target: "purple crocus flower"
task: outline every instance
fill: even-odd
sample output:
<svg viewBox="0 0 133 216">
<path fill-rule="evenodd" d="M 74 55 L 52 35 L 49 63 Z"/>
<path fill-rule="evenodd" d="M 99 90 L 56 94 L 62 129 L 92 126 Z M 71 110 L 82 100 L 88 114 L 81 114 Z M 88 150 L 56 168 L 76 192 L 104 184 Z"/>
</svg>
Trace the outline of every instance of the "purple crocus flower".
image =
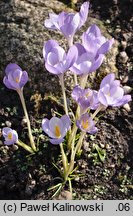
<svg viewBox="0 0 133 216">
<path fill-rule="evenodd" d="M 99 55 L 100 54 L 105 54 L 109 51 L 112 46 L 113 42 L 114 44 L 114 39 L 108 40 L 103 36 L 102 35 L 100 30 L 97 25 L 94 24 L 90 26 L 87 31 L 83 33 L 82 38 L 82 43 L 84 47 L 94 58 L 95 55 L 95 57 Z"/>
<path fill-rule="evenodd" d="M 5 139 L 4 144 L 7 145 L 13 145 L 13 144 L 18 142 L 18 135 L 16 131 L 11 129 L 12 128 L 6 127 L 4 127 L 2 131 L 2 135 L 3 135 Z"/>
<path fill-rule="evenodd" d="M 80 115 L 86 112 L 87 112 L 88 109 L 93 109 L 93 110 L 97 109 L 98 105 L 99 107 L 99 102 L 97 96 L 97 91 L 93 90 L 89 89 L 91 88 L 86 89 L 82 89 L 81 87 L 77 85 L 78 86 L 75 86 L 72 92 L 72 94 L 71 94 L 73 99 L 79 104 L 80 108 Z"/>
<path fill-rule="evenodd" d="M 83 26 L 87 19 L 89 6 L 89 2 L 84 2 L 82 5 L 80 10 L 79 13 L 72 13 L 62 12 L 58 14 L 60 15 L 53 14 L 55 13 L 50 13 L 49 15 L 49 19 L 46 19 L 45 22 L 45 27 L 50 28 L 48 29 L 60 30 L 62 33 L 68 40 L 73 37 L 76 31 L 80 29 L 81 26 Z"/>
<path fill-rule="evenodd" d="M 80 119 L 76 121 L 76 124 L 79 129 L 85 132 L 92 134 L 96 133 L 98 130 L 96 126 L 95 128 L 95 124 L 91 117 L 90 117 L 88 113 L 84 113 L 86 114 L 81 115 Z"/>
<path fill-rule="evenodd" d="M 93 50 L 92 50 L 89 52 L 80 44 L 78 43 L 74 45 L 77 47 L 78 51 L 78 57 L 76 61 L 70 69 L 70 70 L 78 75 L 82 75 L 90 73 L 94 71 L 99 68 L 103 61 L 104 57 L 104 55 L 102 54 L 97 55 L 93 55 Z M 95 45 L 94 47 L 92 49 L 95 49 Z"/>
<path fill-rule="evenodd" d="M 117 106 L 121 106 L 131 101 L 131 95 L 124 95 L 124 90 L 120 86 L 120 82 L 119 80 L 115 80 L 115 75 L 116 74 L 112 73 L 105 76 L 100 85 L 100 89 L 98 93 L 98 99 L 100 103 L 107 107 L 107 106 L 111 106 L 115 107 Z"/>
<path fill-rule="evenodd" d="M 11 63 L 9 64 L 8 64 L 5 70 L 6 76 L 4 77 L 3 82 L 7 88 L 15 90 L 21 90 L 27 82 L 28 80 L 28 75 L 26 71 L 22 71 L 22 70 L 17 64 Z"/>
<path fill-rule="evenodd" d="M 68 53 L 66 53 L 64 49 L 58 45 L 58 43 L 54 40 L 48 40 L 44 45 L 43 52 L 43 56 L 45 60 L 45 66 L 48 71 L 53 74 L 59 75 L 64 73 L 65 72 L 73 65 L 77 58 L 78 52 L 76 47 L 74 46 L 71 47 L 68 51 Z"/>
<path fill-rule="evenodd" d="M 50 138 L 50 142 L 53 144 L 59 144 L 63 142 L 64 140 L 64 138 L 66 134 L 70 127 L 70 119 L 68 115 L 63 115 L 60 119 L 56 117 L 53 117 L 49 120 L 46 118 L 43 119 L 42 123 L 42 127 L 44 131 L 48 136 L 52 138 L 51 140 Z"/>
</svg>

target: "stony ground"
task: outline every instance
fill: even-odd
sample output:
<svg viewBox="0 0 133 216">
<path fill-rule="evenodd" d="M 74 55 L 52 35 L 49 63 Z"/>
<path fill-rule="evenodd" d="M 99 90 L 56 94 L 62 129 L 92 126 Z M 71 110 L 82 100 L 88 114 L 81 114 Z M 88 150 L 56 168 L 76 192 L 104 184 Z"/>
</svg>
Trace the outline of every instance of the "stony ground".
<svg viewBox="0 0 133 216">
<path fill-rule="evenodd" d="M 25 88 L 25 94 L 27 106 L 30 116 L 32 127 L 34 128 L 33 133 L 35 137 L 40 136 L 40 150 L 36 155 L 28 156 L 25 151 L 15 146 L 9 148 L 3 145 L 3 138 L 0 139 L 0 199 L 51 199 L 52 192 L 48 192 L 48 188 L 60 181 L 59 174 L 52 164 L 52 162 L 58 164 L 60 160 L 59 148 L 49 144 L 45 136 L 41 136 L 41 121 L 44 116 L 51 117 L 53 111 L 64 113 L 62 105 L 62 101 L 57 102 L 53 96 L 58 96 L 60 89 L 57 79 L 46 72 L 43 65 L 42 54 L 41 55 L 43 42 L 51 38 L 57 39 L 63 44 L 62 36 L 58 33 L 44 30 L 43 23 L 48 14 L 53 8 L 56 12 L 67 7 L 60 1 L 55 8 L 55 1 L 53 0 L 49 5 L 48 1 L 39 0 L 37 4 L 34 0 L 19 1 L 15 0 L 13 1 L 4 1 L 0 3 L 0 35 L 1 39 L 0 48 L 0 128 L 7 126 L 11 126 L 16 129 L 23 140 L 26 140 L 26 127 L 19 99 L 16 93 L 5 88 L 2 82 L 4 68 L 10 61 L 15 62 L 28 71 L 31 81 Z M 133 139 L 133 105 L 131 101 L 129 107 L 109 109 L 104 113 L 102 113 L 98 124 L 99 132 L 94 136 L 89 137 L 87 136 L 83 144 L 83 149 L 82 156 L 77 159 L 78 170 L 76 174 L 79 174 L 73 182 L 73 199 L 133 199 L 133 149 L 132 145 Z M 106 34 L 109 34 L 116 39 L 116 46 L 113 50 L 113 61 L 109 55 L 105 62 L 111 62 L 107 68 L 116 73 L 125 89 L 125 91 L 129 91 L 129 87 L 133 87 L 132 58 L 133 51 L 132 46 L 132 14 L 130 8 L 131 0 L 121 0 L 108 0 L 92 0 L 90 14 L 92 23 L 94 20 L 101 19 L 100 23 L 106 30 Z M 70 199 L 69 195 L 63 192 L 59 199 Z M 102 68 L 94 79 L 97 87 Z M 68 74 L 65 82 L 70 83 L 71 78 Z M 76 8 L 80 6 L 83 1 L 78 1 Z M 67 93 L 70 94 L 71 88 L 67 88 Z M 88 19 L 87 25 L 89 25 L 90 19 Z M 68 190 L 67 184 L 65 190 Z M 56 87 L 56 95 L 54 93 Z"/>
</svg>

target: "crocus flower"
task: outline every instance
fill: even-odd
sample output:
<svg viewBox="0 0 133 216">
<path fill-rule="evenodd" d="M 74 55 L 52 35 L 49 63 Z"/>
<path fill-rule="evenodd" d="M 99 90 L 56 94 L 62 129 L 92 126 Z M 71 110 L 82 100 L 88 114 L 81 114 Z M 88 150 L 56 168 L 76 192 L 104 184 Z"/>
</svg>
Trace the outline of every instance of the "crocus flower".
<svg viewBox="0 0 133 216">
<path fill-rule="evenodd" d="M 108 40 L 103 36 L 102 35 L 100 29 L 94 24 L 90 26 L 87 31 L 83 33 L 82 38 L 82 43 L 84 47 L 93 57 L 98 55 L 101 54 L 106 54 L 110 49 L 111 48 L 114 41 L 114 39 Z"/>
<path fill-rule="evenodd" d="M 80 119 L 76 121 L 76 124 L 79 129 L 85 132 L 92 134 L 96 133 L 98 130 L 96 126 L 95 128 L 95 124 L 91 117 L 90 117 L 88 113 L 84 113 L 86 114 L 81 115 Z"/>
<path fill-rule="evenodd" d="M 86 113 L 85 112 L 89 109 L 93 109 L 93 110 L 97 109 L 98 105 L 99 107 L 99 102 L 97 96 L 97 91 L 93 90 L 89 89 L 91 88 L 86 89 L 82 89 L 81 87 L 77 85 L 78 86 L 75 86 L 73 90 L 71 95 L 74 100 L 79 104 L 80 108 L 80 114 Z"/>
<path fill-rule="evenodd" d="M 53 40 L 48 40 L 44 45 L 43 52 L 43 56 L 45 60 L 45 66 L 48 71 L 53 74 L 59 75 L 65 72 L 73 65 L 77 58 L 78 52 L 76 47 L 74 46 L 71 47 L 68 51 L 68 53 L 67 54 L 63 48 L 59 46 L 57 42 Z"/>
<path fill-rule="evenodd" d="M 60 15 L 53 14 L 55 13 L 50 13 L 49 15 L 49 19 L 46 19 L 45 22 L 45 27 L 47 27 L 47 28 L 61 31 L 62 33 L 68 40 L 73 37 L 76 31 L 80 29 L 81 26 L 83 26 L 87 19 L 89 6 L 89 2 L 84 2 L 82 5 L 80 10 L 79 13 L 72 13 L 62 12 L 58 14 Z"/>
<path fill-rule="evenodd" d="M 64 138 L 66 134 L 70 127 L 70 117 L 69 119 L 68 115 L 63 115 L 61 118 L 53 117 L 49 120 L 46 118 L 43 119 L 42 123 L 42 127 L 45 133 L 51 138 L 50 141 L 52 144 L 59 144 L 63 142 L 64 140 Z"/>
<path fill-rule="evenodd" d="M 78 51 L 78 57 L 76 61 L 70 69 L 70 70 L 78 75 L 81 75 L 88 74 L 94 71 L 99 68 L 103 61 L 104 57 L 104 55 L 102 54 L 97 55 L 97 56 L 92 53 L 87 51 L 81 44 L 78 43 L 74 45 L 77 47 Z M 95 47 L 94 48 L 95 50 Z"/>
<path fill-rule="evenodd" d="M 119 80 L 115 80 L 115 75 L 116 74 L 112 73 L 105 76 L 100 85 L 100 89 L 98 93 L 98 99 L 100 103 L 107 107 L 108 106 L 113 106 L 113 107 L 117 106 L 121 106 L 131 101 L 131 95 L 124 95 L 124 90 L 120 86 L 120 82 Z"/>
<path fill-rule="evenodd" d="M 13 144 L 18 142 L 18 135 L 16 131 L 11 129 L 12 128 L 6 127 L 4 127 L 2 131 L 2 135 L 3 135 L 5 139 L 4 144 L 7 145 L 13 145 Z"/>
<path fill-rule="evenodd" d="M 22 70 L 17 64 L 11 63 L 9 64 L 8 64 L 5 70 L 6 76 L 4 77 L 3 82 L 7 88 L 15 90 L 21 90 L 27 82 L 28 80 L 28 75 L 26 71 L 22 71 Z"/>
</svg>

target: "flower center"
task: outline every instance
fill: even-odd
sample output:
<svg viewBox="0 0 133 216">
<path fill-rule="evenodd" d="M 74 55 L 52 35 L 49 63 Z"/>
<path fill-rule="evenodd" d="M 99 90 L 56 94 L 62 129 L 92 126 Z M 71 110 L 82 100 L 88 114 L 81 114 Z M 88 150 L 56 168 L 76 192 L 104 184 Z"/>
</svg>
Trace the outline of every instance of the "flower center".
<svg viewBox="0 0 133 216">
<path fill-rule="evenodd" d="M 59 126 L 55 126 L 55 135 L 58 139 L 59 138 L 61 137 L 60 128 Z"/>
<path fill-rule="evenodd" d="M 82 128 L 86 130 L 87 128 L 88 130 L 89 125 L 89 121 L 87 120 L 85 121 L 83 121 L 81 122 Z"/>
<path fill-rule="evenodd" d="M 86 98 L 90 96 L 91 96 L 91 92 L 90 91 L 86 93 L 85 96 Z"/>
<path fill-rule="evenodd" d="M 11 140 L 13 136 L 12 137 L 12 133 L 9 133 L 7 136 L 9 140 Z"/>
<path fill-rule="evenodd" d="M 19 78 L 17 76 L 15 79 L 16 84 L 17 83 L 19 83 Z"/>
<path fill-rule="evenodd" d="M 108 91 L 107 95 L 110 96 L 110 92 Z"/>
</svg>

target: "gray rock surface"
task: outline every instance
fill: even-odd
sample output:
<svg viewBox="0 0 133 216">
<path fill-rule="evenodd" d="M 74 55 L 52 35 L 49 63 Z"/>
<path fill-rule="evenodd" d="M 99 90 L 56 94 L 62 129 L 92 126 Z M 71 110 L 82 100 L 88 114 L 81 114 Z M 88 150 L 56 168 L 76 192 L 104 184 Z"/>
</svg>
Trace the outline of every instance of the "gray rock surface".
<svg viewBox="0 0 133 216">
<path fill-rule="evenodd" d="M 13 63 L 17 63 L 22 69 L 27 71 L 31 80 L 27 87 L 36 90 L 40 91 L 38 92 L 57 93 L 62 89 L 60 89 L 57 77 L 52 75 L 48 73 L 44 67 L 44 61 L 43 63 L 42 53 L 43 43 L 50 39 L 54 39 L 58 40 L 60 44 L 66 47 L 66 42 L 60 32 L 54 31 L 49 30 L 44 27 L 44 20 L 48 17 L 48 13 L 53 11 L 55 12 L 59 12 L 63 10 L 68 10 L 64 4 L 56 0 L 49 0 L 51 1 L 43 0 L 7 0 L 3 1 L 0 1 L 0 79 L 1 81 L 4 75 L 4 70 L 7 64 L 11 62 Z M 112 59 L 110 61 L 107 57 L 105 62 L 107 73 L 111 70 L 111 72 L 117 72 L 117 68 L 115 66 L 115 61 L 117 53 L 117 43 L 108 56 Z M 88 28 L 90 24 L 95 22 L 100 26 L 102 30 L 104 35 L 109 36 L 106 29 L 101 21 L 94 19 L 89 18 L 86 24 L 81 31 L 77 35 L 75 38 L 78 39 L 82 32 Z M 67 73 L 66 78 L 68 89 L 72 83 L 70 73 Z"/>
</svg>

